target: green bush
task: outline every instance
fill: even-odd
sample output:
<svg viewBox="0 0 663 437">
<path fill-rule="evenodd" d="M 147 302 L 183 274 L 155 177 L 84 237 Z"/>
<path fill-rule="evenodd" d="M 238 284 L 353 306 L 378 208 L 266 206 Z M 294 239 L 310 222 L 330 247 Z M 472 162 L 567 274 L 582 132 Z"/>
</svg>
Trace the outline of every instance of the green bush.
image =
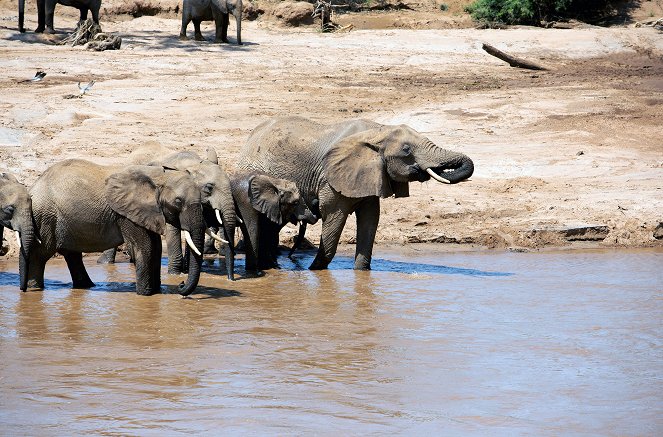
<svg viewBox="0 0 663 437">
<path fill-rule="evenodd" d="M 465 9 L 476 20 L 485 22 L 511 24 L 539 24 L 543 20 L 549 20 L 563 18 L 580 18 L 602 13 L 611 7 L 611 0 L 477 0 Z"/>
</svg>

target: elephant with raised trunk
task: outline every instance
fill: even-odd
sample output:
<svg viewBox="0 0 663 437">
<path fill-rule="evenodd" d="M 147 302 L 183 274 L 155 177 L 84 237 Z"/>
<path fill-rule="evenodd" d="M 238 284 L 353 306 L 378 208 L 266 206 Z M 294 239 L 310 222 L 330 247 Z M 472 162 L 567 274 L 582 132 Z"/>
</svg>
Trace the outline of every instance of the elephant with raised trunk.
<svg viewBox="0 0 663 437">
<path fill-rule="evenodd" d="M 53 165 L 42 174 L 30 190 L 34 220 L 42 242 L 30 253 L 27 286 L 43 289 L 45 263 L 57 252 L 63 255 L 71 274 L 74 288 L 89 288 L 94 286 L 85 269 L 82 259 L 82 252 L 99 252 L 127 242 L 131 247 L 135 258 L 136 272 L 136 293 L 142 295 L 150 295 L 160 292 L 161 235 L 165 232 L 166 224 L 170 224 L 183 231 L 190 248 L 188 279 L 179 286 L 179 293 L 186 296 L 195 291 L 200 275 L 205 228 L 199 189 L 188 173 L 151 166 L 102 166 L 88 161 L 71 159 Z"/>
<path fill-rule="evenodd" d="M 243 6 L 241 0 L 184 0 L 182 11 L 182 23 L 180 35 L 180 39 L 184 40 L 188 39 L 186 33 L 189 22 L 193 21 L 194 25 L 194 36 L 196 41 L 203 41 L 205 40 L 200 31 L 200 25 L 202 21 L 209 21 L 213 20 L 215 23 L 215 43 L 223 42 L 228 43 L 227 34 L 230 13 L 234 16 L 236 23 L 236 36 L 238 45 L 242 45 L 241 34 L 241 22 Z"/>
<path fill-rule="evenodd" d="M 19 246 L 19 263 L 20 289 L 25 290 L 27 282 L 28 262 L 29 256 L 38 241 L 33 222 L 32 213 L 32 202 L 27 188 L 23 185 L 10 173 L 0 173 L 0 239 L 2 238 L 5 227 L 12 230 L 16 233 L 18 248 Z"/>
<path fill-rule="evenodd" d="M 245 268 L 250 272 L 278 267 L 277 256 L 280 230 L 288 223 L 296 224 L 315 223 L 318 219 L 305 205 L 295 184 L 289 181 L 253 172 L 234 175 L 231 180 L 232 192 L 238 215 L 242 220 L 240 225 L 244 238 L 246 255 Z"/>
<path fill-rule="evenodd" d="M 357 222 L 355 269 L 370 269 L 373 245 L 379 220 L 379 198 L 409 196 L 409 182 L 422 182 L 432 179 L 447 184 L 463 181 L 471 176 L 474 168 L 472 160 L 466 155 L 440 148 L 427 138 L 405 125 L 382 125 L 369 120 L 360 119 L 325 125 L 300 117 L 287 117 L 269 120 L 255 128 L 241 151 L 240 167 L 295 182 L 303 199 L 311 210 L 322 219 L 322 234 L 318 252 L 310 269 L 324 269 L 331 262 L 336 252 L 340 236 L 349 214 L 355 213 Z M 319 210 L 315 206 L 317 201 Z"/>
<path fill-rule="evenodd" d="M 101 0 L 37 0 L 38 20 L 38 26 L 34 31 L 38 33 L 42 32 L 51 33 L 55 33 L 53 24 L 55 8 L 56 4 L 60 4 L 73 7 L 79 9 L 80 13 L 80 19 L 79 24 L 86 20 L 88 15 L 89 10 L 92 14 L 92 18 L 95 24 L 99 24 L 99 13 L 101 5 Z M 19 30 L 21 33 L 25 32 L 24 23 L 25 0 L 18 0 L 19 22 Z"/>
</svg>

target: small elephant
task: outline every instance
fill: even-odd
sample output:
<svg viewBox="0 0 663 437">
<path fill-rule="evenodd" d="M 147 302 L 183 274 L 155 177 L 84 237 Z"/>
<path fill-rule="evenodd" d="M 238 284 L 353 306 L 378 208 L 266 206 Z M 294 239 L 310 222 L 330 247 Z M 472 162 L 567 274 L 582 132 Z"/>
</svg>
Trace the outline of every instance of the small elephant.
<svg viewBox="0 0 663 437">
<path fill-rule="evenodd" d="M 215 38 L 215 43 L 223 42 L 228 43 L 227 32 L 230 14 L 234 15 L 236 22 L 236 28 L 237 44 L 242 46 L 241 33 L 241 22 L 243 6 L 241 0 L 184 0 L 182 12 L 182 24 L 180 34 L 180 40 L 187 40 L 186 31 L 189 22 L 193 21 L 195 33 L 195 40 L 200 41 L 205 40 L 200 31 L 200 22 L 214 20 L 216 29 Z"/>
<path fill-rule="evenodd" d="M 56 4 L 60 4 L 77 8 L 80 12 L 80 19 L 79 24 L 87 19 L 88 11 L 92 12 L 92 18 L 95 24 L 99 24 L 99 13 L 101 5 L 101 0 L 37 0 L 38 18 L 38 26 L 34 31 L 38 33 L 44 32 L 47 33 L 55 33 L 53 25 L 55 8 Z M 18 4 L 19 14 L 19 30 L 21 33 L 25 32 L 24 23 L 25 0 L 19 0 Z"/>
<path fill-rule="evenodd" d="M 317 255 L 310 269 L 325 269 L 335 255 L 340 237 L 348 216 L 355 212 L 357 223 L 355 269 L 370 269 L 372 251 L 380 214 L 379 198 L 409 196 L 409 182 L 433 180 L 447 184 L 464 181 L 474 173 L 473 161 L 466 155 L 441 148 L 408 126 L 390 126 L 363 119 L 345 121 L 330 125 L 325 125 L 300 117 L 286 117 L 269 120 L 255 128 L 240 153 L 239 168 L 259 171 L 274 177 L 294 181 L 304 201 L 322 220 L 322 235 Z M 316 198 L 319 203 L 317 208 L 313 205 Z"/>
<path fill-rule="evenodd" d="M 289 223 L 315 223 L 317 218 L 306 206 L 302 201 L 295 183 L 282 179 L 275 178 L 255 172 L 250 172 L 236 175 L 231 178 L 231 185 L 237 213 L 241 218 L 240 227 L 243 233 L 246 251 L 246 270 L 252 272 L 277 267 L 278 235 L 283 226 Z"/>
<path fill-rule="evenodd" d="M 195 290 L 200 276 L 205 227 L 199 189 L 188 173 L 152 166 L 102 166 L 85 160 L 71 159 L 53 165 L 40 176 L 30 190 L 34 219 L 41 241 L 29 255 L 28 286 L 44 289 L 44 269 L 47 261 L 57 252 L 63 255 L 71 274 L 74 288 L 89 288 L 94 286 L 85 269 L 82 259 L 82 252 L 97 252 L 112 248 L 126 242 L 130 244 L 135 257 L 137 294 L 148 295 L 160 292 L 161 237 L 168 223 L 184 231 L 187 243 L 191 248 L 187 281 L 179 285 L 179 293 L 186 296 Z"/>
<path fill-rule="evenodd" d="M 26 289 L 27 279 L 28 256 L 38 241 L 33 222 L 32 213 L 32 203 L 30 195 L 27 188 L 23 185 L 10 173 L 0 173 L 0 239 L 2 238 L 5 226 L 6 227 L 16 232 L 17 242 L 20 249 L 19 256 L 19 265 L 20 289 Z"/>
</svg>

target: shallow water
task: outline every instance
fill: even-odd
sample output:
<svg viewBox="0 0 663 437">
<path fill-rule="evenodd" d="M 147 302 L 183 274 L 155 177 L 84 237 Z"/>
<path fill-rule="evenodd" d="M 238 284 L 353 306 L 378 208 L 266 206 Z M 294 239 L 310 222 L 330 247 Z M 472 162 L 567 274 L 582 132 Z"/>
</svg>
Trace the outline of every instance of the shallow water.
<svg viewBox="0 0 663 437">
<path fill-rule="evenodd" d="M 663 435 L 663 250 L 526 253 L 478 252 L 452 253 L 376 252 L 372 272 L 354 272 L 350 256 L 336 257 L 329 271 L 305 271 L 313 254 L 300 254 L 294 262 L 282 259 L 283 270 L 269 272 L 265 277 L 228 282 L 218 261 L 207 262 L 199 291 L 187 300 L 176 295 L 138 296 L 133 292 L 133 267 L 127 264 L 99 266 L 86 257 L 91 278 L 99 285 L 92 290 L 72 290 L 64 260 L 51 260 L 46 268 L 47 291 L 19 293 L 16 263 L 0 262 L 0 435 L 139 434 L 143 435 L 204 434 L 383 434 L 484 436 L 543 435 Z M 175 285 L 183 278 L 164 275 L 164 282 Z"/>
</svg>

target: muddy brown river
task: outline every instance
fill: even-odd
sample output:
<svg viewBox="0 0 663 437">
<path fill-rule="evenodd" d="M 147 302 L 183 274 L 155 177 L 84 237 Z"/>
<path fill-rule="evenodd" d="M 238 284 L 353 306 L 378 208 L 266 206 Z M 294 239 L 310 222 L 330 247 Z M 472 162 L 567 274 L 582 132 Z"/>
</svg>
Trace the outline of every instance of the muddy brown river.
<svg viewBox="0 0 663 437">
<path fill-rule="evenodd" d="M 409 249 L 407 253 L 377 249 L 371 272 L 353 272 L 350 256 L 337 256 L 328 271 L 307 271 L 313 254 L 299 254 L 294 262 L 281 258 L 283 269 L 260 278 L 226 281 L 220 261 L 207 260 L 199 289 L 189 300 L 176 295 L 138 296 L 134 294 L 132 265 L 99 266 L 86 257 L 90 275 L 98 286 L 90 290 L 72 290 L 64 260 L 51 260 L 47 266 L 45 292 L 19 292 L 16 262 L 0 262 L 0 435 L 175 435 L 179 434 L 328 435 L 369 434 L 517 436 L 651 436 L 663 434 L 663 250 L 518 253 L 490 252 L 432 253 Z M 182 278 L 162 276 L 172 289 Z"/>
</svg>

